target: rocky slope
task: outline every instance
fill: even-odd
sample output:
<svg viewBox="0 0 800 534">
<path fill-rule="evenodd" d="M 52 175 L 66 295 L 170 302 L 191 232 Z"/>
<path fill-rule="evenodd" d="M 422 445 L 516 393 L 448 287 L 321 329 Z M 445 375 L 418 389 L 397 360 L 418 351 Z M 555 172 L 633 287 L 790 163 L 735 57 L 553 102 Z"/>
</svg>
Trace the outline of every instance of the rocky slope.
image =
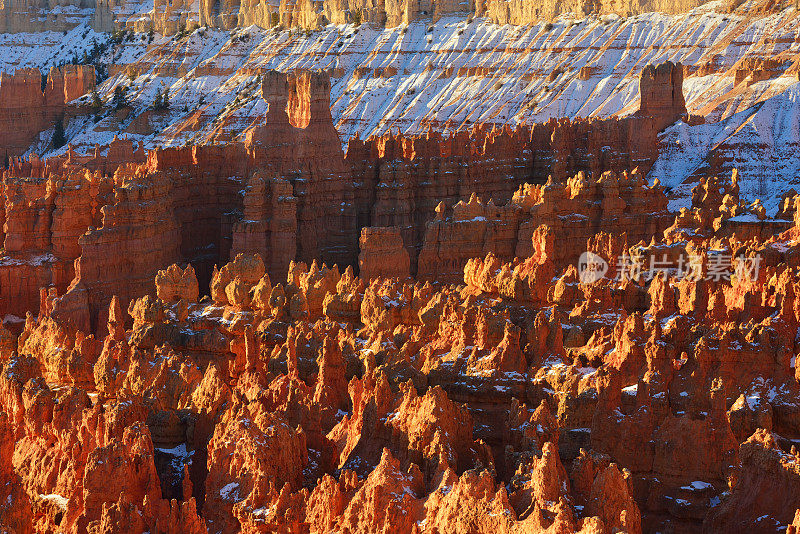
<svg viewBox="0 0 800 534">
<path fill-rule="evenodd" d="M 119 2 L 4 3 L 0 12 L 0 150 L 4 158 L 0 196 L 0 531 L 18 533 L 163 534 L 377 532 L 427 533 L 796 532 L 800 527 L 800 374 L 797 363 L 800 322 L 800 197 L 791 187 L 798 176 L 798 18 L 792 5 L 756 2 L 670 3 L 414 2 Z"/>
<path fill-rule="evenodd" d="M 445 17 L 435 22 L 418 21 L 396 27 L 328 25 L 309 33 L 249 26 L 228 31 L 207 27 L 167 36 L 132 33 L 113 35 L 94 32 L 88 20 L 64 35 L 49 33 L 3 34 L 2 71 L 9 72 L 25 67 L 47 68 L 65 62 L 91 62 L 106 79 L 98 88 L 99 105 L 95 107 L 89 94 L 75 103 L 83 114 L 65 123 L 66 137 L 80 153 L 93 152 L 95 144 L 106 145 L 119 134 L 151 147 L 243 140 L 267 110 L 267 104 L 259 92 L 259 76 L 268 70 L 322 69 L 330 73 L 332 114 L 344 146 L 350 137 L 366 138 L 398 130 L 406 135 L 423 134 L 431 128 L 445 132 L 470 130 L 474 125 L 530 125 L 554 118 L 624 117 L 639 109 L 638 77 L 646 65 L 670 61 L 684 64 L 683 88 L 690 119 L 663 136 L 660 160 L 651 176 L 673 188 L 704 174 L 726 174 L 739 166 L 743 194 L 752 200 L 758 196 L 774 214 L 784 183 L 800 179 L 792 153 L 799 140 L 795 135 L 798 29 L 794 8 L 777 4 L 766 12 L 752 0 L 737 6 L 709 3 L 682 14 L 651 13 L 623 18 L 617 15 L 566 16 L 525 26 L 495 26 L 480 18 Z M 41 155 L 66 151 L 52 148 L 52 124 L 33 141 L 28 152 Z M 117 20 L 141 20 L 141 9 L 129 4 Z M 169 110 L 152 110 L 158 92 L 169 93 Z M 675 192 L 687 206 L 691 185 Z M 123 99 L 113 98 L 117 88 L 126 92 Z M 781 183 L 770 181 L 771 176 L 781 176 Z"/>
</svg>

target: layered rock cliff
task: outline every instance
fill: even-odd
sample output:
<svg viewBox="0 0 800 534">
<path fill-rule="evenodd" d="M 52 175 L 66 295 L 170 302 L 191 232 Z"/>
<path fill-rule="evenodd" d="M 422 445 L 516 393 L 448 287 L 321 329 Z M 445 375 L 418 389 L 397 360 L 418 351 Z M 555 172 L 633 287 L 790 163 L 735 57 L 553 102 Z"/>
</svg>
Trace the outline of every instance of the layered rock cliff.
<svg viewBox="0 0 800 534">
<path fill-rule="evenodd" d="M 674 119 L 681 106 L 646 88 L 663 80 L 644 75 L 644 112 L 624 120 L 553 121 L 530 128 L 479 129 L 446 137 L 431 132 L 423 137 L 385 136 L 364 141 L 350 140 L 345 154 L 330 114 L 328 75 L 305 72 L 288 75 L 270 71 L 262 76 L 261 93 L 268 106 L 262 125 L 250 129 L 244 143 L 161 149 L 147 152 L 117 138 L 105 150 L 97 146 L 92 156 L 81 156 L 70 148 L 63 157 L 14 161 L 6 173 L 5 260 L 0 266 L 3 313 L 21 317 L 38 306 L 40 286 L 51 286 L 61 296 L 56 309 L 72 315 L 77 305 L 88 301 L 89 316 L 73 315 L 76 327 L 98 329 L 113 294 L 125 304 L 149 288 L 155 272 L 174 262 L 192 263 L 203 287 L 210 281 L 214 267 L 241 252 L 261 254 L 271 278 L 284 278 L 290 260 L 365 267 L 369 274 L 420 274 L 422 278 L 456 279 L 469 258 L 491 251 L 506 259 L 529 253 L 532 233 L 539 224 L 550 223 L 555 230 L 573 226 L 556 218 L 578 209 L 593 211 L 557 262 L 559 266 L 574 260 L 575 252 L 591 234 L 616 224 L 630 225 L 631 242 L 666 228 L 660 201 L 649 198 L 639 175 L 620 193 L 615 176 L 590 187 L 585 178 L 638 165 L 645 168 L 655 159 L 657 125 Z M 365 233 L 359 262 L 359 240 L 363 227 L 396 227 L 392 244 L 400 262 L 396 271 L 384 271 L 369 259 L 384 242 Z M 579 173 L 562 204 L 539 190 L 514 193 L 524 182 L 568 179 L 574 173 Z M 493 205 L 461 209 L 460 198 L 471 191 L 512 205 L 496 210 Z M 440 222 L 451 207 L 463 237 L 457 238 L 448 223 Z M 526 216 L 524 212 L 539 203 L 556 215 Z M 668 80 L 681 67 L 669 64 L 658 68 Z M 484 226 L 500 219 L 504 229 L 487 231 Z M 602 134 L 622 130 L 614 140 Z M 649 202 L 649 221 L 641 207 Z M 608 143 L 598 156 L 597 146 Z M 599 210 L 587 207 L 598 201 Z"/>
<path fill-rule="evenodd" d="M 80 155 L 92 154 L 96 143 L 109 144 L 115 134 L 125 135 L 148 148 L 245 140 L 250 129 L 258 127 L 269 104 L 261 97 L 259 76 L 270 70 L 321 69 L 331 73 L 332 117 L 345 145 L 350 137 L 367 138 L 401 131 L 406 137 L 424 135 L 431 129 L 448 135 L 476 127 L 528 126 L 554 119 L 630 117 L 640 108 L 639 76 L 648 63 L 681 62 L 688 122 L 677 124 L 659 143 L 659 160 L 653 173 L 687 203 L 690 188 L 677 187 L 704 174 L 728 174 L 734 165 L 740 170 L 744 195 L 761 198 L 773 214 L 783 186 L 774 176 L 800 179 L 792 154 L 795 137 L 782 123 L 795 112 L 793 92 L 796 21 L 791 8 L 776 4 L 768 15 L 752 3 L 723 7 L 708 4 L 677 16 L 650 14 L 634 17 L 590 16 L 581 20 L 565 17 L 524 27 L 494 25 L 481 18 L 446 17 L 431 23 L 418 21 L 392 29 L 326 25 L 310 33 L 252 27 L 226 31 L 210 27 L 195 27 L 201 20 L 165 11 L 164 20 L 175 26 L 176 35 L 148 35 L 148 22 L 134 2 L 112 7 L 119 21 L 128 20 L 139 33 L 98 34 L 85 24 L 60 37 L 49 34 L 4 34 L 8 52 L 0 56 L 3 71 L 29 66 L 45 69 L 64 62 L 93 63 L 107 80 L 98 88 L 99 104 L 88 93 L 81 101 L 86 115 L 65 121 L 65 135 Z M 595 132 L 589 127 L 574 134 L 595 136 L 595 157 L 603 153 L 604 139 L 640 133 L 623 125 Z M 53 150 L 47 129 L 27 149 L 39 153 L 62 153 L 66 148 Z M 168 109 L 152 109 L 158 92 L 169 91 Z M 203 7 L 219 15 L 229 8 L 222 4 Z M 180 2 L 157 8 L 181 10 Z M 770 135 L 759 134 L 769 124 Z"/>
<path fill-rule="evenodd" d="M 87 20 L 96 31 L 111 31 L 115 28 L 111 5 L 117 3 L 104 0 L 49 0 L 45 2 L 24 0 L 20 1 L 4 1 L 0 7 L 0 33 L 68 32 Z"/>
<path fill-rule="evenodd" d="M 683 0 L 677 3 L 653 0 L 622 2 L 555 2 L 551 0 L 477 0 L 473 1 L 437 0 L 414 2 L 406 0 L 372 3 L 361 0 L 342 0 L 302 1 L 286 0 L 271 2 L 259 0 L 203 0 L 198 2 L 157 0 L 151 3 L 138 0 L 67 0 L 40 2 L 25 1 L 19 2 L 5 2 L 0 8 L 0 31 L 10 33 L 68 32 L 84 24 L 99 32 L 110 32 L 125 28 L 140 32 L 155 31 L 165 35 L 171 35 L 193 27 L 205 27 L 228 30 L 255 25 L 266 29 L 278 26 L 312 31 L 328 24 L 362 24 L 390 28 L 420 20 L 436 22 L 444 17 L 455 15 L 463 17 L 486 17 L 494 23 L 522 25 L 552 20 L 564 15 L 578 17 L 612 15 L 627 17 L 654 12 L 673 14 L 685 13 L 704 4 L 701 0 Z M 789 6 L 789 2 L 777 3 L 771 2 L 747 7 L 757 14 L 769 14 Z M 741 8 L 743 2 L 731 0 L 712 7 L 720 13 L 728 13 Z"/>
<path fill-rule="evenodd" d="M 6 160 L 12 156 L 19 156 L 26 152 L 32 143 L 39 138 L 41 132 L 50 130 L 52 135 L 57 123 L 61 124 L 63 137 L 63 125 L 75 112 L 67 104 L 95 88 L 95 72 L 93 67 L 82 65 L 66 65 L 60 68 L 52 68 L 47 76 L 42 75 L 38 69 L 22 69 L 11 74 L 4 72 L 0 74 L 0 134 L 2 138 L 0 145 L 0 153 Z"/>
</svg>

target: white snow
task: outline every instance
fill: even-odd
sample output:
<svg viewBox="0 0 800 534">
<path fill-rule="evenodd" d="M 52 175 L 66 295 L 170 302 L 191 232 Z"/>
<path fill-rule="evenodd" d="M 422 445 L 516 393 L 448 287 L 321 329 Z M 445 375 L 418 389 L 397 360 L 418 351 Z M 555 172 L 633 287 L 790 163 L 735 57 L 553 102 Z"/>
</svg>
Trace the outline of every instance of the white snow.
<svg viewBox="0 0 800 534">
<path fill-rule="evenodd" d="M 745 399 L 749 408 L 752 410 L 758 409 L 761 404 L 761 398 L 759 394 L 755 393 L 746 396 Z"/>
<path fill-rule="evenodd" d="M 238 490 L 239 486 L 239 482 L 231 482 L 221 488 L 219 492 L 221 497 L 227 500 L 233 496 L 233 492 Z"/>
<path fill-rule="evenodd" d="M 702 481 L 693 481 L 688 485 L 681 488 L 682 489 L 690 491 L 700 491 L 712 488 L 712 485 L 706 482 Z"/>
<path fill-rule="evenodd" d="M 91 151 L 96 143 L 106 144 L 152 104 L 157 88 L 169 89 L 170 111 L 150 120 L 152 132 L 124 134 L 150 148 L 212 141 L 217 134 L 242 139 L 246 131 L 262 120 L 268 106 L 260 94 L 258 72 L 265 70 L 325 69 L 331 71 L 331 111 L 344 147 L 351 136 L 365 137 L 392 131 L 419 134 L 434 126 L 448 131 L 467 129 L 477 122 L 514 125 L 542 122 L 555 117 L 602 117 L 630 115 L 639 108 L 638 75 L 646 64 L 672 60 L 690 67 L 683 86 L 689 113 L 704 115 L 707 123 L 693 127 L 680 121 L 663 132 L 658 160 L 649 176 L 672 188 L 671 210 L 688 205 L 692 177 L 720 150 L 726 153 L 724 169 L 739 168 L 741 195 L 748 200 L 761 198 L 770 216 L 776 212 L 778 195 L 791 184 L 800 184 L 800 85 L 795 74 L 780 73 L 765 81 L 733 83 L 734 68 L 742 59 L 797 55 L 800 51 L 800 18 L 793 7 L 767 16 L 744 17 L 715 11 L 713 2 L 681 15 L 653 13 L 624 18 L 604 16 L 573 20 L 569 17 L 523 26 L 489 24 L 485 19 L 464 20 L 460 15 L 388 28 L 330 25 L 309 34 L 249 27 L 229 32 L 203 27 L 178 40 L 171 36 L 155 36 L 151 43 L 143 33 L 97 54 L 95 61 L 110 67 L 112 75 L 97 90 L 106 103 L 118 85 L 126 86 L 135 112 L 119 125 L 109 116 L 96 123 L 89 116 L 66 124 L 67 135 L 79 152 Z M 47 69 L 109 45 L 111 36 L 91 30 L 91 10 L 75 10 L 76 27 L 64 34 L 57 32 L 0 34 L 0 70 L 7 73 L 26 66 Z M 153 7 L 152 0 L 130 0 L 111 9 L 119 21 L 147 20 Z M 187 118 L 197 110 L 200 114 L 197 128 L 187 127 Z M 692 67 L 713 65 L 710 72 L 692 72 Z M 46 151 L 44 142 L 32 150 Z M 130 65 L 132 77 L 121 71 Z M 189 22 L 198 15 L 192 7 Z"/>
<path fill-rule="evenodd" d="M 275 508 L 275 506 L 273 506 L 268 508 L 264 507 L 259 508 L 253 510 L 252 514 L 257 517 L 264 517 L 269 515 Z"/>
<path fill-rule="evenodd" d="M 67 507 L 68 502 L 67 498 L 61 495 L 57 494 L 40 494 L 39 498 L 45 501 L 51 502 L 56 505 L 60 509 L 65 511 Z"/>
<path fill-rule="evenodd" d="M 187 450 L 185 443 L 182 443 L 172 448 L 156 448 L 154 449 L 160 452 L 177 456 L 187 456 L 190 454 Z"/>
<path fill-rule="evenodd" d="M 782 92 L 768 98 L 760 104 L 749 107 L 717 122 L 694 126 L 679 122 L 667 129 L 661 137 L 659 157 L 650 174 L 651 179 L 658 178 L 664 186 L 673 187 L 674 201 L 669 205 L 672 209 L 687 205 L 693 183 L 685 183 L 707 160 L 716 151 L 724 151 L 729 162 L 726 168 L 730 171 L 735 167 L 739 172 L 740 197 L 749 202 L 760 198 L 769 215 L 776 214 L 781 192 L 800 183 L 800 159 L 797 155 L 797 147 L 800 142 L 800 84 L 794 82 Z M 745 220 L 752 223 L 755 218 L 751 217 Z"/>
</svg>

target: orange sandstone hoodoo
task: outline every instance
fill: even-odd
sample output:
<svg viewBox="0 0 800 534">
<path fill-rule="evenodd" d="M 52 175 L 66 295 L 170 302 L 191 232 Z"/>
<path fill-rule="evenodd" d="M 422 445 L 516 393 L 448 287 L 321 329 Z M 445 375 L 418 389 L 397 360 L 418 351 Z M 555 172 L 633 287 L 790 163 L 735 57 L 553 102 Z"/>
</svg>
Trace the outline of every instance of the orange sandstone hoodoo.
<svg viewBox="0 0 800 534">
<path fill-rule="evenodd" d="M 654 158 L 656 133 L 686 112 L 680 92 L 681 67 L 669 64 L 644 70 L 640 113 L 625 120 L 555 121 L 531 127 L 407 138 L 397 135 L 352 142 L 343 153 L 329 110 L 329 78 L 321 73 L 267 74 L 261 91 L 269 106 L 264 123 L 241 144 L 144 150 L 117 139 L 104 154 L 12 161 L 4 176 L 0 300 L 6 324 L 0 330 L 0 528 L 14 533 L 435 533 L 771 532 L 798 529 L 798 394 L 799 257 L 796 196 L 782 199 L 783 223 L 764 223 L 763 207 L 740 201 L 737 180 L 704 179 L 694 188 L 691 208 L 669 214 L 663 187 L 645 182 L 644 171 Z M 574 266 L 578 255 L 588 249 L 610 263 L 604 277 L 587 282 Z M 692 278 L 670 262 L 692 255 L 702 261 Z M 709 261 L 727 256 L 727 276 L 709 276 Z M 610 145 L 619 157 L 604 161 L 593 149 Z M 622 258 L 631 263 L 624 278 L 617 267 Z M 759 270 L 742 270 L 757 258 Z"/>
</svg>

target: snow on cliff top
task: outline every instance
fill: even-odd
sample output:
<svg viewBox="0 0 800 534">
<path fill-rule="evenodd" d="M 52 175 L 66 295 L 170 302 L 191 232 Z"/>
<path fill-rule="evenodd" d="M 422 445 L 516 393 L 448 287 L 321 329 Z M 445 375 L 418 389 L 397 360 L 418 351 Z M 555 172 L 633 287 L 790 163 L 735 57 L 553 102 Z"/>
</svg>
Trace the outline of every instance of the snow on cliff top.
<svg viewBox="0 0 800 534">
<path fill-rule="evenodd" d="M 778 208 L 781 193 L 792 187 L 800 191 L 800 89 L 800 84 L 794 82 L 783 92 L 718 122 L 694 126 L 679 122 L 665 130 L 661 137 L 658 158 L 650 174 L 650 178 L 659 178 L 664 185 L 675 188 L 670 208 L 688 207 L 692 183 L 689 178 L 702 175 L 710 156 L 720 156 L 724 159 L 723 170 L 730 172 L 735 168 L 739 171 L 740 197 L 750 200 L 761 199 L 769 214 L 774 214 Z"/>
<path fill-rule="evenodd" d="M 742 175 L 742 195 L 761 195 L 773 213 L 775 195 L 786 183 L 800 180 L 800 166 L 796 155 L 798 105 L 795 57 L 800 50 L 800 18 L 793 7 L 761 18 L 714 12 L 712 3 L 676 16 L 653 13 L 626 18 L 610 16 L 575 19 L 565 16 L 556 21 L 525 26 L 495 25 L 480 19 L 443 18 L 436 23 L 421 21 L 389 29 L 332 25 L 310 34 L 248 27 L 229 32 L 201 28 L 181 39 L 157 35 L 150 43 L 143 33 L 105 51 L 95 60 L 110 66 L 113 74 L 98 90 L 107 102 L 118 84 L 126 87 L 135 112 L 128 119 L 78 120 L 67 126 L 68 137 L 81 150 L 109 142 L 115 133 L 123 133 L 151 147 L 236 139 L 262 118 L 267 106 L 258 92 L 258 70 L 327 69 L 332 72 L 331 112 L 344 144 L 350 136 L 364 137 L 393 130 L 419 134 L 431 127 L 451 131 L 477 123 L 512 124 L 542 122 L 555 117 L 603 117 L 628 115 L 638 109 L 638 75 L 645 65 L 670 60 L 689 65 L 684 87 L 689 112 L 706 115 L 706 125 L 676 124 L 662 135 L 662 154 L 651 174 L 680 193 L 683 181 L 702 170 L 708 156 L 724 151 Z M 93 33 L 86 23 L 65 34 L 0 34 L 0 68 L 5 71 L 24 66 L 49 67 L 109 42 L 109 35 Z M 766 81 L 734 83 L 742 60 L 783 59 L 783 63 Z M 169 87 L 171 111 L 147 120 L 135 120 L 150 107 L 158 89 Z M 46 148 L 46 139 L 33 150 Z M 189 115 L 194 124 L 185 128 Z"/>
</svg>

